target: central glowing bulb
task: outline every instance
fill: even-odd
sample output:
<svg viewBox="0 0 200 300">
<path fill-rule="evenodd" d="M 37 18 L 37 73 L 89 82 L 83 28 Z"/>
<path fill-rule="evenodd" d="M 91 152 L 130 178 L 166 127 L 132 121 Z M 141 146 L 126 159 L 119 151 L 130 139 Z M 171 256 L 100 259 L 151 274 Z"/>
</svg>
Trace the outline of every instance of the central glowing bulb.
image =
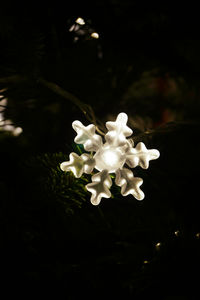
<svg viewBox="0 0 200 300">
<path fill-rule="evenodd" d="M 116 153 L 112 151 L 108 150 L 109 151 L 105 151 L 102 155 L 102 156 L 104 160 L 107 165 L 114 166 L 118 161 L 118 157 Z"/>
<path fill-rule="evenodd" d="M 120 150 L 112 147 L 103 147 L 98 150 L 94 157 L 94 158 L 96 162 L 95 168 L 100 171 L 104 170 L 108 170 L 109 173 L 115 172 L 118 169 L 122 167 L 125 162 L 125 158 L 123 154 L 122 154 Z"/>
</svg>

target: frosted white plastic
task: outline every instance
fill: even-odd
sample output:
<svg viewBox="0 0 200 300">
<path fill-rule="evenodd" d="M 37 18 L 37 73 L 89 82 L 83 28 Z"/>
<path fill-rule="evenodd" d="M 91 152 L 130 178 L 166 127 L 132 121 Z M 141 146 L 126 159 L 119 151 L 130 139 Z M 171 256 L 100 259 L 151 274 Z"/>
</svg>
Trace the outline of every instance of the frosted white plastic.
<svg viewBox="0 0 200 300">
<path fill-rule="evenodd" d="M 83 144 L 85 150 L 95 152 L 93 156 L 90 154 L 85 153 L 80 156 L 73 152 L 69 155 L 70 160 L 66 162 L 61 163 L 60 167 L 64 171 L 72 171 L 77 178 L 81 177 L 83 173 L 91 174 L 94 169 L 100 171 L 92 176 L 92 182 L 86 185 L 87 190 L 92 193 L 91 200 L 92 205 L 98 205 L 102 198 L 111 198 L 110 188 L 112 183 L 109 173 L 116 173 L 115 184 L 121 187 L 121 194 L 124 196 L 131 194 L 138 200 L 142 200 L 144 198 L 144 194 L 140 188 L 143 182 L 142 178 L 134 177 L 133 171 L 123 166 L 126 165 L 131 168 L 139 166 L 146 170 L 149 166 L 149 161 L 157 159 L 160 155 L 159 151 L 155 149 L 147 149 L 143 142 L 139 142 L 135 148 L 132 140 L 126 138 L 132 135 L 132 130 L 127 126 L 128 116 L 124 113 L 120 113 L 114 122 L 110 121 L 106 122 L 106 126 L 108 130 L 105 136 L 105 143 L 103 143 L 101 136 L 95 133 L 96 127 L 92 124 L 85 126 L 79 121 L 74 121 L 72 124 L 73 129 L 76 131 L 77 135 L 74 140 L 78 144 Z"/>
</svg>

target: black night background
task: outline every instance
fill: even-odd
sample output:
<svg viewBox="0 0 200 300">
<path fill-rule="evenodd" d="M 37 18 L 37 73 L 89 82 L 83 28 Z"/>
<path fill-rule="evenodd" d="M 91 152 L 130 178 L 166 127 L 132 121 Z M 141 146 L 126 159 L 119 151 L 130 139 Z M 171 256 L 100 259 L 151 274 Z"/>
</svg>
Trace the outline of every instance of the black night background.
<svg viewBox="0 0 200 300">
<path fill-rule="evenodd" d="M 0 12 L 0 219 L 1 223 L 0 240 L 1 259 L 0 270 L 1 274 L 0 291 L 2 300 L 17 297 L 21 299 L 49 298 L 60 299 L 134 299 L 191 300 L 199 298 L 200 239 L 199 192 L 200 146 L 199 141 L 200 117 L 200 33 L 199 10 L 191 3 L 162 2 L 158 4 L 148 1 L 114 0 L 98 1 L 57 2 L 47 5 L 34 3 L 2 5 Z M 84 147 L 73 142 L 76 134 L 72 127 L 73 120 L 80 120 L 84 125 L 95 124 L 102 132 L 106 133 L 105 122 L 115 120 L 120 111 L 128 114 L 128 125 L 133 131 L 133 143 L 144 142 L 148 149 L 159 149 L 160 158 L 151 162 L 147 171 L 137 166 L 133 171 L 135 176 L 143 178 L 144 182 L 141 188 L 145 194 L 144 201 L 138 201 L 131 195 L 123 197 L 114 182 L 111 188 L 112 197 L 108 199 L 103 198 L 97 207 L 90 203 L 90 194 L 84 186 L 92 181 L 89 173 L 75 179 L 73 172 L 62 172 L 59 164 L 68 160 L 71 152 L 84 153 Z"/>
</svg>

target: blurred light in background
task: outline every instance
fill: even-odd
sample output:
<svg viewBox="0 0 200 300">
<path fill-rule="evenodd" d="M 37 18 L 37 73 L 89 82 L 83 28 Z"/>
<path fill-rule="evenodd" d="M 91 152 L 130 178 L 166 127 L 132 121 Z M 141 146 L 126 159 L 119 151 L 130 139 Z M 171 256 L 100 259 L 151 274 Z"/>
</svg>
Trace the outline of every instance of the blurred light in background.
<svg viewBox="0 0 200 300">
<path fill-rule="evenodd" d="M 99 38 L 99 34 L 97 32 L 93 32 L 92 34 L 91 32 L 91 37 L 97 39 Z"/>
<path fill-rule="evenodd" d="M 4 113 L 4 112 L 7 107 L 8 100 L 2 95 L 0 95 L 0 99 L 3 99 L 1 100 L 0 101 L 0 131 L 5 131 L 9 132 L 13 135 L 16 136 L 20 135 L 23 131 L 24 130 L 20 127 L 15 127 L 13 124 L 12 120 L 6 119 L 5 120 Z M 2 92 L 1 90 L 0 92 Z"/>
<path fill-rule="evenodd" d="M 85 23 L 84 19 L 79 17 L 80 18 L 77 18 L 75 22 L 80 25 L 85 25 Z"/>
</svg>

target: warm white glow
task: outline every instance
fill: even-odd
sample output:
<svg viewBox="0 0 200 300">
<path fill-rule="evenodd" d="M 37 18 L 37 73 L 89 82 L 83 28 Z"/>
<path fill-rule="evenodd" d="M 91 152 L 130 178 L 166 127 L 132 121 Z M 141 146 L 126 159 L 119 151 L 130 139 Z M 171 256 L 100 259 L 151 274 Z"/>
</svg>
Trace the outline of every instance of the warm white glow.
<svg viewBox="0 0 200 300">
<path fill-rule="evenodd" d="M 156 249 L 160 249 L 161 243 L 159 242 L 155 245 Z"/>
<path fill-rule="evenodd" d="M 80 156 L 75 153 L 70 153 L 70 161 L 63 162 L 60 166 L 63 171 L 72 171 L 77 178 L 81 177 L 83 173 L 90 174 L 95 169 L 99 171 L 92 176 L 92 182 L 86 185 L 86 189 L 92 194 L 90 200 L 93 205 L 98 205 L 100 202 L 102 197 L 107 198 L 111 198 L 110 188 L 112 184 L 110 173 L 115 173 L 115 184 L 121 187 L 121 194 L 124 196 L 132 195 L 138 200 L 144 200 L 144 194 L 140 187 L 143 182 L 142 178 L 136 177 L 130 169 L 123 166 L 126 164 L 131 168 L 139 166 L 145 169 L 149 168 L 149 161 L 159 158 L 159 151 L 155 149 L 147 149 L 143 143 L 138 143 L 134 149 L 134 142 L 126 137 L 132 136 L 132 130 L 127 126 L 128 116 L 124 113 L 119 113 L 115 121 L 109 121 L 105 123 L 108 131 L 105 135 L 105 142 L 103 142 L 102 137 L 95 133 L 96 127 L 92 124 L 85 126 L 79 121 L 77 120 L 72 123 L 72 127 L 76 131 L 77 135 L 74 140 L 78 144 L 83 144 L 85 151 L 92 151 L 91 155 L 85 153 Z M 155 247 L 160 247 L 161 243 L 157 243 Z"/>
<path fill-rule="evenodd" d="M 122 167 L 125 161 L 125 156 L 117 149 L 110 147 L 109 147 L 105 144 L 106 146 L 99 149 L 95 155 L 94 154 L 94 158 L 96 162 L 96 164 L 95 168 L 100 171 L 104 170 L 108 170 L 109 173 L 115 172 L 118 169 Z"/>
<path fill-rule="evenodd" d="M 174 232 L 177 237 L 180 233 L 180 231 L 178 230 Z"/>
<path fill-rule="evenodd" d="M 8 99 L 4 98 L 4 96 L 0 96 L 0 99 L 3 99 L 1 100 L 0 101 L 0 112 L 4 111 L 7 105 L 7 100 Z"/>
<path fill-rule="evenodd" d="M 97 39 L 99 38 L 99 34 L 97 32 L 93 32 L 92 34 L 91 32 L 91 37 Z"/>
<path fill-rule="evenodd" d="M 118 157 L 115 152 L 113 152 L 109 150 L 107 152 L 106 150 L 103 154 L 103 157 L 102 157 L 107 165 L 113 166 L 114 165 L 118 162 Z"/>
<path fill-rule="evenodd" d="M 23 131 L 24 130 L 20 127 L 16 127 L 15 129 L 14 127 L 13 134 L 15 136 L 16 136 L 20 135 Z"/>
<path fill-rule="evenodd" d="M 79 17 L 78 17 L 75 22 L 80 25 L 85 25 L 85 22 L 83 18 Z"/>
<path fill-rule="evenodd" d="M 70 33 L 71 32 L 75 29 L 75 24 L 73 24 L 69 29 Z"/>
<path fill-rule="evenodd" d="M 77 42 L 79 39 L 80 38 L 76 36 L 75 38 L 74 36 L 74 42 Z"/>
<path fill-rule="evenodd" d="M 12 133 L 12 135 L 16 136 L 20 135 L 23 131 L 24 130 L 20 127 L 16 127 L 13 125 L 11 120 L 7 119 L 5 119 L 4 114 L 4 110 L 6 109 L 7 103 L 8 102 L 6 98 L 2 95 L 0 97 L 1 100 L 0 101 L 0 130 L 3 131 L 7 131 L 11 133 Z"/>
</svg>

